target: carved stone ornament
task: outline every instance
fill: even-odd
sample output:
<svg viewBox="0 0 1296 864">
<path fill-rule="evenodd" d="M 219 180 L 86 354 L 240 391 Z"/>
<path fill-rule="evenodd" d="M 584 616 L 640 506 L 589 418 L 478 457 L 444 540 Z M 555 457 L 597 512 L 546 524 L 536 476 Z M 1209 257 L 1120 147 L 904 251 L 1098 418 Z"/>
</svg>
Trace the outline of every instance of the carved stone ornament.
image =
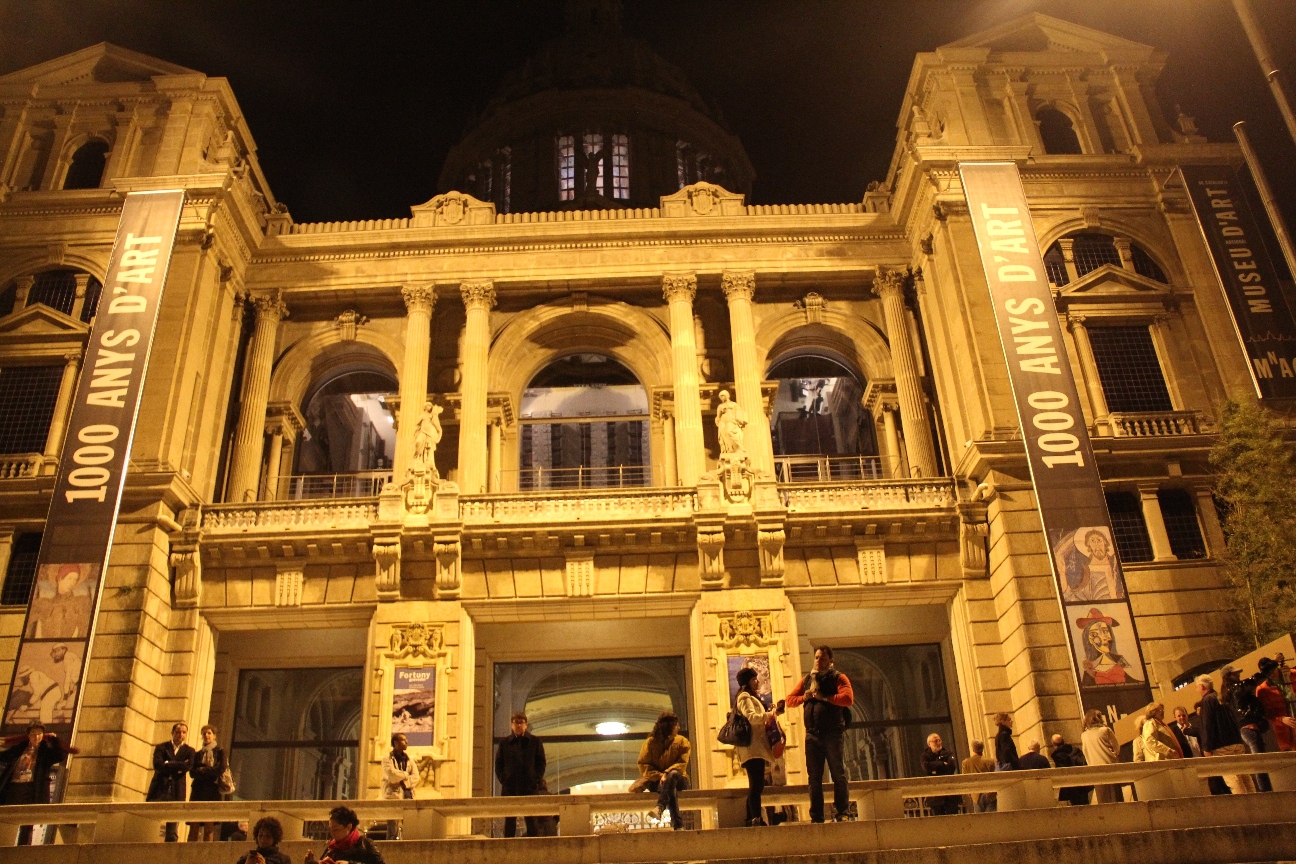
<svg viewBox="0 0 1296 864">
<path fill-rule="evenodd" d="M 703 587 L 712 589 L 722 587 L 725 571 L 723 555 L 725 540 L 723 523 L 697 526 L 697 539 L 701 580 Z"/>
<path fill-rule="evenodd" d="M 493 283 L 489 280 L 462 282 L 460 288 L 462 300 L 466 309 L 470 310 L 477 309 L 492 309 L 496 304 L 496 294 Z"/>
<path fill-rule="evenodd" d="M 757 543 L 759 554 L 759 568 L 762 587 L 782 585 L 785 569 L 784 556 L 785 532 L 781 523 L 758 526 Z"/>
<path fill-rule="evenodd" d="M 725 649 L 744 648 L 765 648 L 777 642 L 772 614 L 760 614 L 749 611 L 739 611 L 730 615 L 719 616 L 717 645 Z"/>
<path fill-rule="evenodd" d="M 906 279 L 905 273 L 895 269 L 885 269 L 879 267 L 874 282 L 874 291 L 880 297 L 885 297 L 889 294 L 897 293 L 903 296 Z"/>
<path fill-rule="evenodd" d="M 797 304 L 805 311 L 806 324 L 815 324 L 822 323 L 825 303 L 823 297 L 816 292 L 810 292 Z"/>
<path fill-rule="evenodd" d="M 400 594 L 400 574 L 401 542 L 399 536 L 375 538 L 372 547 L 372 553 L 376 566 L 376 588 L 379 599 L 389 601 L 398 599 Z"/>
<path fill-rule="evenodd" d="M 435 584 L 436 596 L 440 599 L 451 599 L 459 596 L 461 585 L 460 567 L 461 557 L 461 542 L 455 537 L 439 537 L 434 541 L 435 573 Z"/>
<path fill-rule="evenodd" d="M 451 191 L 432 198 L 429 202 L 411 208 L 411 227 L 449 227 L 493 224 L 495 219 L 495 207 L 493 203 L 481 201 L 469 195 L 456 191 Z"/>
<path fill-rule="evenodd" d="M 175 602 L 176 608 L 193 608 L 198 606 L 202 588 L 201 560 L 199 546 L 195 544 L 173 544 L 170 562 L 175 572 L 174 582 Z"/>
<path fill-rule="evenodd" d="M 402 287 L 401 292 L 408 312 L 418 311 L 431 313 L 435 303 L 435 293 L 434 286 L 430 284 L 424 285 L 406 285 Z"/>
<path fill-rule="evenodd" d="M 661 215 L 666 218 L 677 217 L 703 217 L 744 215 L 744 195 L 731 192 L 718 185 L 705 182 L 699 182 L 685 187 L 670 195 L 661 197 L 660 201 Z"/>
<path fill-rule="evenodd" d="M 408 625 L 393 627 L 389 645 L 389 657 L 394 660 L 412 658 L 436 659 L 442 652 L 443 644 L 443 627 L 422 623 L 413 623 Z"/>
<path fill-rule="evenodd" d="M 334 322 L 339 332 L 339 337 L 344 341 L 356 341 L 358 327 L 368 323 L 369 319 L 353 310 L 346 310 L 337 317 Z"/>
<path fill-rule="evenodd" d="M 754 271 L 727 271 L 722 274 L 721 284 L 722 292 L 728 301 L 739 299 L 751 300 L 754 295 L 756 284 Z"/>
<path fill-rule="evenodd" d="M 697 279 L 695 274 L 668 274 L 663 276 L 663 298 L 669 302 L 684 300 L 692 304 L 695 297 L 697 288 Z"/>
</svg>

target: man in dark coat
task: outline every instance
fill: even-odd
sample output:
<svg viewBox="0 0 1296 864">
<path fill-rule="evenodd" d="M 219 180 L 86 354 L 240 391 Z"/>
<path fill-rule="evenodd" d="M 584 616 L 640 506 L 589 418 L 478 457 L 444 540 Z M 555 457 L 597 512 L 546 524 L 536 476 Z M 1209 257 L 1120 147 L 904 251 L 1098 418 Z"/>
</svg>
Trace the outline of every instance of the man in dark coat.
<svg viewBox="0 0 1296 864">
<path fill-rule="evenodd" d="M 1061 734 L 1054 734 L 1051 739 L 1053 763 L 1057 768 L 1076 767 L 1082 767 L 1086 765 L 1085 757 L 1081 751 L 1065 741 Z M 1093 786 L 1078 786 L 1059 788 L 1058 800 L 1066 802 L 1073 806 L 1088 805 Z"/>
<path fill-rule="evenodd" d="M 1018 762 L 1020 770 L 1031 770 L 1048 769 L 1053 767 L 1046 756 L 1041 755 L 1041 744 L 1037 739 L 1033 739 L 1028 743 L 1027 752 L 1019 758 Z"/>
<path fill-rule="evenodd" d="M 933 733 L 928 736 L 927 746 L 920 755 L 920 764 L 926 776 L 945 776 L 958 774 L 958 764 L 955 755 L 943 747 L 943 742 L 939 734 Z M 926 800 L 933 815 L 950 815 L 957 814 L 959 809 L 960 796 L 933 796 Z"/>
<path fill-rule="evenodd" d="M 1217 756 L 1246 754 L 1248 750 L 1243 742 L 1237 721 L 1231 708 L 1221 703 L 1213 681 L 1208 675 L 1200 675 L 1196 681 L 1201 698 L 1200 705 L 1199 745 L 1204 756 Z M 1252 775 L 1222 775 L 1232 794 L 1248 794 L 1256 791 Z"/>
<path fill-rule="evenodd" d="M 26 736 L 0 752 L 0 802 L 6 805 L 19 804 L 48 804 L 51 796 L 50 775 L 54 765 L 65 762 L 68 754 L 54 734 L 47 734 L 42 724 L 35 722 L 28 726 Z M 29 845 L 32 841 L 32 826 L 21 826 L 17 845 Z"/>
<path fill-rule="evenodd" d="M 146 797 L 146 801 L 187 801 L 186 786 L 186 777 L 193 768 L 196 752 L 185 741 L 187 734 L 187 724 L 179 722 L 172 726 L 172 740 L 156 745 L 153 755 L 154 774 Z M 178 823 L 167 822 L 165 837 L 166 842 L 178 842 Z"/>
<path fill-rule="evenodd" d="M 500 742 L 495 763 L 495 772 L 503 795 L 535 795 L 544 779 L 547 763 L 542 742 L 528 731 L 528 719 L 524 713 L 518 712 L 512 716 L 510 724 L 512 735 Z M 540 836 L 540 819 L 534 816 L 526 816 L 527 836 Z M 516 817 L 505 817 L 504 837 L 516 837 Z"/>
</svg>

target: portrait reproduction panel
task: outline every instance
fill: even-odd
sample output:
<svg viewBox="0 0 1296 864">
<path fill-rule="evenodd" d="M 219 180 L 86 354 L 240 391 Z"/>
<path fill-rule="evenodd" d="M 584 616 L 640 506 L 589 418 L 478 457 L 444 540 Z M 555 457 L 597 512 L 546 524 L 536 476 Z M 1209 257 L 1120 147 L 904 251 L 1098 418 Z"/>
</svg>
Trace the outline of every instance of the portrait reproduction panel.
<svg viewBox="0 0 1296 864">
<path fill-rule="evenodd" d="M 22 647 L 17 663 L 17 672 L 12 690 L 7 701 L 4 722 L 5 727 L 24 727 L 29 723 L 38 721 L 47 726 L 48 731 L 56 732 L 71 728 L 86 642 L 25 642 Z"/>
<path fill-rule="evenodd" d="M 1083 687 L 1117 686 L 1144 683 L 1142 659 L 1136 642 L 1132 637 L 1131 613 L 1127 603 L 1118 602 L 1102 604 L 1068 605 L 1065 609 Z"/>
<path fill-rule="evenodd" d="M 1064 603 L 1088 603 L 1126 599 L 1127 595 L 1123 575 L 1109 526 L 1083 527 L 1064 533 L 1054 545 L 1053 551 L 1057 573 L 1061 575 L 1061 588 Z"/>
<path fill-rule="evenodd" d="M 99 578 L 100 565 L 87 563 L 54 563 L 40 565 L 34 586 L 25 635 L 26 639 L 87 639 L 90 630 Z"/>
</svg>

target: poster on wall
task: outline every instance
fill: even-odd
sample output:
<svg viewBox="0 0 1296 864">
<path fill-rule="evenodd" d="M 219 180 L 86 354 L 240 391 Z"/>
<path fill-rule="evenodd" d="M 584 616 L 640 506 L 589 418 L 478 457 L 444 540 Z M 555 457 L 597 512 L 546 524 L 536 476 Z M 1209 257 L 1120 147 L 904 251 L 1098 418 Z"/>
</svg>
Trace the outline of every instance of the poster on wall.
<svg viewBox="0 0 1296 864">
<path fill-rule="evenodd" d="M 1296 322 L 1278 281 L 1276 269 L 1262 239 L 1257 222 L 1233 169 L 1226 165 L 1200 165 L 1180 167 L 1198 224 L 1207 243 L 1216 272 L 1225 295 L 1235 331 L 1248 358 L 1253 381 L 1259 398 L 1296 397 Z"/>
<path fill-rule="evenodd" d="M 20 734 L 34 721 L 68 741 L 74 730 L 82 691 L 81 682 L 93 633 L 102 580 L 109 557 L 161 299 L 184 200 L 183 190 L 131 193 L 125 198 L 99 305 L 88 337 L 81 375 L 75 391 L 37 561 L 36 579 L 25 619 L 0 735 Z"/>
<path fill-rule="evenodd" d="M 1077 685 L 1085 709 L 1096 708 L 1113 717 L 1142 708 L 1152 700 L 1122 568 L 1114 544 L 1109 515 L 1062 332 L 1017 167 L 1012 163 L 960 163 L 960 174 L 985 273 L 1017 410 L 1034 490 L 1071 649 Z"/>
<path fill-rule="evenodd" d="M 727 659 L 730 700 L 730 706 L 735 705 L 739 689 L 737 681 L 738 672 L 745 668 L 751 668 L 757 671 L 756 688 L 757 696 L 767 711 L 773 707 L 773 697 L 769 658 L 768 654 L 748 655 L 730 655 Z"/>
<path fill-rule="evenodd" d="M 430 746 L 434 744 L 435 726 L 436 680 L 435 667 L 416 668 L 406 667 L 396 667 L 394 671 L 392 699 L 392 734 L 405 734 L 409 746 Z"/>
</svg>

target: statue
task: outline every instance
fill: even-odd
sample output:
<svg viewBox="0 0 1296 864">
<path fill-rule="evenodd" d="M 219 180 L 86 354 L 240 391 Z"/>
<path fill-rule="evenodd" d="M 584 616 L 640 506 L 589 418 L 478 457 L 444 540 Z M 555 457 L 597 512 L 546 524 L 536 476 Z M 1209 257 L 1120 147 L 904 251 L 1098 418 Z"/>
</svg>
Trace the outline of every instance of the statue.
<svg viewBox="0 0 1296 864">
<path fill-rule="evenodd" d="M 747 424 L 745 413 L 741 407 L 731 399 L 727 390 L 720 390 L 715 420 L 721 453 L 745 453 L 744 440 L 744 428 Z"/>
<path fill-rule="evenodd" d="M 414 432 L 412 461 L 415 466 L 430 469 L 433 479 L 440 479 L 435 465 L 435 450 L 443 436 L 443 432 L 440 417 L 444 410 L 442 406 L 427 402 L 419 418 Z"/>
</svg>

